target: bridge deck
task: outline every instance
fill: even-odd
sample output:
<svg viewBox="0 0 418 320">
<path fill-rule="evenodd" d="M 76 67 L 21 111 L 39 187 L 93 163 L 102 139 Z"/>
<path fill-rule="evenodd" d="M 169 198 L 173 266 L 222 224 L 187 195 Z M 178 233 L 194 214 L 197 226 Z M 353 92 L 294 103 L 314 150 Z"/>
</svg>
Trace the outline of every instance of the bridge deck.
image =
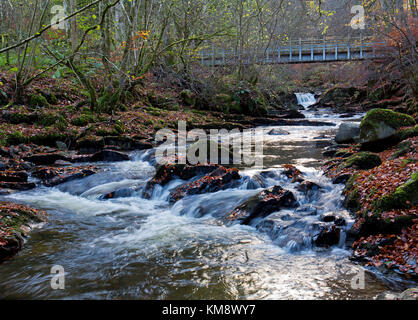
<svg viewBox="0 0 418 320">
<path fill-rule="evenodd" d="M 383 42 L 367 41 L 360 39 L 351 39 L 351 41 L 344 41 L 332 39 L 328 41 L 324 39 L 320 41 L 316 40 L 300 40 L 296 42 L 290 41 L 285 44 L 281 44 L 274 48 L 268 48 L 262 51 L 256 50 L 248 50 L 240 54 L 232 49 L 219 49 L 212 47 L 212 50 L 204 50 L 200 51 L 199 56 L 200 63 L 204 65 L 213 66 L 241 64 L 276 64 L 299 63 L 325 62 L 336 61 L 359 60 L 377 58 L 376 48 L 384 44 Z"/>
</svg>

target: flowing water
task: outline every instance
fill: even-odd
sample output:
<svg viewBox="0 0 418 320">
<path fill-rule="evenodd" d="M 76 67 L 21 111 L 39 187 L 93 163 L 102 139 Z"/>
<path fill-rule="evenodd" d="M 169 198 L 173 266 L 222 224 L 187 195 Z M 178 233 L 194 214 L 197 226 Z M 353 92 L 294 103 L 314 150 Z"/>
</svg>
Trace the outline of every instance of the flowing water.
<svg viewBox="0 0 418 320">
<path fill-rule="evenodd" d="M 51 188 L 40 187 L 32 191 L 14 194 L 4 199 L 47 210 L 49 217 L 48 222 L 34 230 L 26 241 L 23 250 L 15 257 L 0 265 L 0 298 L 39 299 L 351 299 L 375 298 L 381 292 L 389 290 L 401 291 L 405 284 L 375 271 L 366 273 L 366 289 L 356 290 L 351 288 L 351 279 L 363 268 L 349 260 L 350 252 L 344 245 L 343 238 L 339 245 L 329 249 L 312 248 L 311 239 L 320 222 L 321 213 L 333 212 L 345 217 L 350 227 L 352 220 L 341 204 L 342 186 L 332 184 L 320 171 L 323 149 L 329 142 L 337 127 L 333 126 L 311 127 L 287 126 L 283 127 L 256 128 L 257 133 L 265 135 L 264 162 L 267 172 L 245 169 L 241 171 L 243 177 L 238 187 L 220 192 L 187 197 L 173 205 L 168 202 L 169 190 L 184 182 L 178 180 L 155 190 L 150 201 L 141 197 L 144 184 L 156 173 L 152 160 L 152 151 L 131 153 L 131 161 L 100 165 L 103 170 L 99 174 Z M 254 178 L 257 174 L 264 187 L 280 185 L 294 192 L 299 204 L 298 208 L 275 213 L 248 226 L 236 225 L 228 227 L 221 223 L 219 217 L 262 190 Z M 304 174 L 307 179 L 320 185 L 324 188 L 319 192 L 304 195 L 281 173 L 282 164 L 295 164 Z M 65 290 L 53 290 L 50 285 L 51 269 L 56 264 L 65 268 Z M 310 118 L 337 124 L 342 121 L 331 113 L 313 114 L 309 112 Z M 102 201 L 102 195 L 121 189 L 122 197 Z M 272 129 L 286 130 L 288 135 L 270 135 L 265 133 Z"/>
</svg>

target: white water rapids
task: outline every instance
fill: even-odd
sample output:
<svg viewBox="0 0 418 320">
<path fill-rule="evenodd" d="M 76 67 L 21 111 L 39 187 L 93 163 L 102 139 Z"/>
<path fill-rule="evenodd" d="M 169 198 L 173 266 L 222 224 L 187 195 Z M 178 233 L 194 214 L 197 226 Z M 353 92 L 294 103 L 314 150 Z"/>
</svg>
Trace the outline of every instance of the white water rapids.
<svg viewBox="0 0 418 320">
<path fill-rule="evenodd" d="M 261 172 L 248 169 L 240 171 L 243 177 L 239 187 L 218 192 L 187 197 L 172 205 L 167 201 L 169 190 L 186 181 L 177 180 L 164 187 L 157 187 L 149 201 L 141 197 L 142 189 L 155 172 L 152 162 L 152 151 L 131 153 L 131 161 L 100 165 L 103 171 L 95 175 L 52 188 L 39 187 L 33 191 L 17 193 L 4 199 L 30 205 L 48 211 L 50 220 L 42 227 L 33 231 L 18 256 L 0 265 L 0 298 L 41 299 L 291 299 L 346 299 L 373 298 L 386 289 L 389 284 L 392 290 L 398 288 L 387 279 L 373 273 L 366 273 L 366 290 L 351 289 L 351 279 L 362 268 L 349 260 L 350 252 L 342 240 L 339 245 L 328 249 L 317 249 L 312 246 L 311 239 L 322 213 L 332 212 L 344 216 L 349 226 L 353 220 L 342 206 L 342 185 L 333 185 L 329 179 L 323 176 L 320 168 L 323 148 L 335 132 L 336 127 L 315 127 L 288 126 L 275 128 L 285 130 L 290 134 L 281 136 L 265 135 L 264 162 L 267 172 L 261 177 L 266 186 L 280 185 L 294 193 L 299 203 L 298 208 L 279 211 L 248 226 L 238 225 L 227 227 L 218 218 L 262 190 L 252 178 Z M 288 178 L 280 174 L 285 163 L 295 164 L 304 174 L 306 179 L 319 184 L 323 190 L 307 196 L 298 191 Z M 55 265 L 63 266 L 66 273 L 66 290 L 52 290 L 50 286 L 51 267 Z M 121 197 L 102 201 L 102 195 L 119 190 Z M 342 122 L 334 117 L 326 120 L 332 122 Z M 267 128 L 256 128 L 260 132 L 268 132 Z"/>
</svg>

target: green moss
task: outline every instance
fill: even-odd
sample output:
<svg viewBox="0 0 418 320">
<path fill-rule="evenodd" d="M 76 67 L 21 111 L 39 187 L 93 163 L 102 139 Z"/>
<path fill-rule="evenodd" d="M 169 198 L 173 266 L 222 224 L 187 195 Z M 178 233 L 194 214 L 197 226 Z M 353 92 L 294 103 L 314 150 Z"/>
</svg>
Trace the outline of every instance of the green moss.
<svg viewBox="0 0 418 320">
<path fill-rule="evenodd" d="M 22 133 L 23 132 L 17 131 L 16 132 L 9 134 L 6 139 L 6 144 L 11 145 L 16 145 L 27 142 L 26 141 L 26 139 Z"/>
<path fill-rule="evenodd" d="M 375 210 L 373 211 L 380 212 L 387 211 L 393 209 L 407 209 L 414 205 L 418 203 L 418 171 L 411 176 L 411 177 L 405 184 L 397 188 L 395 192 L 389 195 L 386 195 L 377 200 L 374 205 Z"/>
<path fill-rule="evenodd" d="M 347 182 L 345 187 L 345 191 L 347 191 L 353 188 L 356 181 L 359 176 L 359 174 L 355 174 L 351 176 Z"/>
<path fill-rule="evenodd" d="M 416 125 L 413 127 L 402 129 L 397 131 L 395 135 L 398 141 L 402 141 L 412 137 L 417 137 L 418 135 L 418 125 Z"/>
<path fill-rule="evenodd" d="M 71 122 L 73 125 L 81 127 L 87 126 L 89 123 L 94 122 L 95 119 L 93 115 L 87 114 L 83 114 L 78 117 L 72 119 Z"/>
<path fill-rule="evenodd" d="M 47 100 L 43 95 L 39 94 L 32 94 L 30 97 L 29 105 L 34 108 L 37 107 L 48 107 L 49 105 L 49 104 Z"/>
<path fill-rule="evenodd" d="M 392 160 L 404 155 L 410 151 L 412 146 L 412 142 L 410 141 L 407 141 L 400 143 L 397 148 L 397 149 L 394 153 L 391 158 Z"/>
<path fill-rule="evenodd" d="M 55 123 L 58 119 L 58 117 L 57 116 L 45 113 L 38 115 L 38 119 L 37 123 L 38 123 L 41 125 L 46 127 L 55 124 Z"/>
<path fill-rule="evenodd" d="M 194 106 L 196 103 L 196 98 L 192 92 L 192 91 L 187 89 L 180 92 L 180 96 L 183 102 L 188 106 Z"/>
<path fill-rule="evenodd" d="M 61 115 L 58 119 L 55 124 L 55 126 L 59 131 L 64 132 L 68 127 L 68 121 Z"/>
<path fill-rule="evenodd" d="M 123 123 L 119 120 L 117 121 L 116 122 L 114 126 L 114 130 L 118 135 L 123 134 L 126 130 L 126 129 Z"/>
<path fill-rule="evenodd" d="M 30 124 L 32 119 L 31 118 L 28 114 L 20 113 L 13 113 L 8 116 L 7 121 L 12 124 L 20 124 L 25 123 Z"/>
<path fill-rule="evenodd" d="M 65 141 L 72 137 L 67 134 L 55 133 L 49 132 L 45 132 L 47 133 L 42 133 L 38 135 L 33 136 L 26 138 L 27 142 L 32 143 L 39 145 L 44 145 L 48 146 L 55 147 L 57 141 Z"/>
<path fill-rule="evenodd" d="M 348 209 L 353 212 L 356 212 L 361 209 L 361 206 L 359 200 L 360 199 L 359 195 L 359 191 L 355 188 L 350 192 L 348 193 L 346 197 L 344 202 L 344 206 Z"/>
<path fill-rule="evenodd" d="M 360 152 L 351 156 L 344 162 L 344 166 L 347 167 L 357 166 L 360 169 L 366 170 L 371 169 L 378 166 L 382 164 L 382 162 L 380 158 L 377 154 L 369 152 Z"/>
<path fill-rule="evenodd" d="M 368 125 L 376 126 L 379 122 L 383 122 L 394 129 L 398 129 L 405 126 L 411 126 L 415 125 L 415 120 L 411 116 L 401 113 L 395 112 L 391 110 L 387 109 L 382 109 L 378 109 L 374 109 L 368 112 L 362 120 L 360 125 L 360 129 Z"/>
</svg>

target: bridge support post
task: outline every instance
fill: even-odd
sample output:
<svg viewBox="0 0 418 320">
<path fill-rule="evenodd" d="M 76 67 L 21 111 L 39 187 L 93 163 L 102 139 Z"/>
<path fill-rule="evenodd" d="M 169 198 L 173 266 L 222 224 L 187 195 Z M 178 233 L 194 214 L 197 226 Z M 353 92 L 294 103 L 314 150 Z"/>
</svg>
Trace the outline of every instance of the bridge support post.
<svg viewBox="0 0 418 320">
<path fill-rule="evenodd" d="M 289 57 L 290 63 L 292 60 L 292 43 L 290 38 L 289 40 Z"/>
<path fill-rule="evenodd" d="M 212 43 L 212 67 L 216 66 L 215 65 L 215 50 L 214 43 Z"/>
<path fill-rule="evenodd" d="M 278 50 L 278 62 L 282 61 L 281 60 L 281 49 L 279 45 Z"/>
<path fill-rule="evenodd" d="M 314 61 L 314 46 L 312 41 L 311 46 L 311 61 Z"/>
<path fill-rule="evenodd" d="M 300 37 L 299 40 L 299 61 L 302 61 L 302 41 Z"/>
<path fill-rule="evenodd" d="M 362 37 L 360 34 L 360 59 L 363 59 L 363 44 Z"/>
<path fill-rule="evenodd" d="M 347 48 L 347 59 L 350 60 L 351 59 L 350 46 L 348 43 Z"/>
<path fill-rule="evenodd" d="M 326 44 L 325 35 L 323 38 L 323 59 L 325 62 L 326 58 Z"/>
<path fill-rule="evenodd" d="M 335 50 L 335 60 L 338 60 L 338 43 L 336 43 Z"/>
</svg>

